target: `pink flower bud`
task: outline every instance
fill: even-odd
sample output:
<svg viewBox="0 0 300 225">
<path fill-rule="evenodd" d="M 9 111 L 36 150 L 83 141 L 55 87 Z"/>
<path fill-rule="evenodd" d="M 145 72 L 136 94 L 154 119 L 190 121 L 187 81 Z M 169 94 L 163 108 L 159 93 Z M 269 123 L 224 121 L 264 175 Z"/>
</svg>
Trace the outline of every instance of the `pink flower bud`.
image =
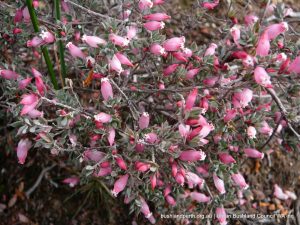
<svg viewBox="0 0 300 225">
<path fill-rule="evenodd" d="M 165 27 L 165 23 L 163 22 L 154 21 L 150 21 L 143 24 L 144 28 L 150 31 L 154 31 L 162 29 Z"/>
<path fill-rule="evenodd" d="M 33 74 L 35 78 L 35 82 L 37 89 L 42 97 L 45 93 L 46 87 L 42 79 L 42 74 L 34 68 L 32 68 L 32 74 Z"/>
<path fill-rule="evenodd" d="M 28 151 L 32 146 L 32 142 L 28 139 L 21 139 L 18 144 L 17 149 L 17 156 L 20 164 L 24 164 L 27 157 Z"/>
<path fill-rule="evenodd" d="M 209 47 L 205 52 L 204 56 L 211 56 L 215 55 L 215 51 L 217 47 L 218 46 L 214 43 L 211 43 Z"/>
<path fill-rule="evenodd" d="M 19 8 L 18 10 L 17 8 L 14 18 L 14 22 L 15 24 L 21 22 L 23 17 L 23 13 L 21 8 Z"/>
<path fill-rule="evenodd" d="M 110 167 L 100 168 L 99 171 L 96 176 L 99 177 L 104 177 L 110 175 L 112 171 L 112 168 L 109 166 Z"/>
<path fill-rule="evenodd" d="M 29 11 L 27 6 L 25 7 L 24 7 L 22 11 L 23 17 L 23 19 L 25 23 L 29 23 L 30 21 L 30 16 Z"/>
<path fill-rule="evenodd" d="M 200 69 L 199 68 L 195 68 L 195 69 L 188 70 L 188 72 L 186 74 L 186 79 L 193 79 L 195 76 L 196 75 L 199 73 Z"/>
<path fill-rule="evenodd" d="M 153 13 L 155 14 L 150 14 L 143 16 L 144 19 L 154 21 L 162 21 L 167 20 L 171 18 L 170 16 L 164 13 Z"/>
<path fill-rule="evenodd" d="M 233 104 L 235 108 L 243 108 L 247 106 L 251 102 L 253 95 L 253 91 L 247 88 L 244 88 L 242 91 L 238 92 L 235 93 L 232 100 Z"/>
<path fill-rule="evenodd" d="M 236 25 L 234 26 L 230 29 L 230 32 L 235 44 L 237 45 L 235 46 L 241 47 L 239 43 L 240 35 L 240 30 Z"/>
<path fill-rule="evenodd" d="M 31 77 L 24 79 L 19 81 L 18 84 L 18 88 L 19 90 L 23 90 L 31 83 L 32 79 Z"/>
<path fill-rule="evenodd" d="M 176 205 L 176 201 L 175 200 L 172 196 L 168 195 L 165 197 L 165 198 L 169 205 L 174 206 Z"/>
<path fill-rule="evenodd" d="M 153 2 L 150 0 L 140 0 L 138 4 L 139 9 L 142 11 L 153 7 Z"/>
<path fill-rule="evenodd" d="M 16 28 L 13 29 L 13 33 L 14 35 L 22 33 L 24 31 L 21 29 L 16 27 Z"/>
<path fill-rule="evenodd" d="M 144 143 L 140 140 L 139 140 L 136 145 L 135 148 L 136 151 L 139 152 L 143 152 L 145 148 L 145 147 Z"/>
<path fill-rule="evenodd" d="M 191 192 L 190 195 L 191 199 L 200 203 L 206 203 L 210 201 L 211 199 L 210 197 L 205 195 L 205 194 L 194 191 L 195 192 Z"/>
<path fill-rule="evenodd" d="M 43 116 L 43 112 L 39 111 L 35 109 L 30 110 L 28 113 L 27 113 L 29 117 L 33 119 L 38 118 Z"/>
<path fill-rule="evenodd" d="M 214 184 L 218 191 L 222 194 L 226 193 L 224 182 L 223 180 L 219 178 L 216 174 L 213 174 L 213 178 Z"/>
<path fill-rule="evenodd" d="M 77 58 L 85 59 L 86 56 L 79 47 L 75 46 L 72 42 L 69 42 L 66 46 L 68 49 L 72 57 Z"/>
<path fill-rule="evenodd" d="M 40 35 L 40 36 L 44 42 L 50 44 L 48 43 L 53 43 L 55 41 L 55 37 L 51 32 L 47 31 L 42 31 Z"/>
<path fill-rule="evenodd" d="M 97 48 L 100 46 L 98 45 L 106 45 L 107 43 L 106 41 L 96 36 L 88 36 L 84 34 L 82 37 L 82 41 L 83 41 L 89 45 L 90 47 Z"/>
<path fill-rule="evenodd" d="M 114 183 L 114 187 L 112 191 L 112 195 L 116 197 L 117 197 L 118 194 L 124 190 L 127 184 L 129 176 L 128 174 L 122 176 Z"/>
<path fill-rule="evenodd" d="M 204 184 L 204 180 L 201 178 L 196 174 L 191 172 L 187 172 L 185 175 L 185 177 L 187 180 L 187 181 L 189 188 L 192 188 L 198 185 L 200 189 L 202 189 Z"/>
<path fill-rule="evenodd" d="M 111 60 L 109 60 L 109 69 L 115 71 L 119 74 L 120 74 L 124 71 L 121 65 L 121 63 L 117 56 L 115 54 Z"/>
<path fill-rule="evenodd" d="M 153 5 L 160 5 L 164 3 L 164 0 L 153 0 Z"/>
<path fill-rule="evenodd" d="M 187 98 L 186 101 L 185 109 L 186 111 L 190 111 L 193 107 L 195 103 L 198 93 L 198 89 L 196 88 L 194 88 L 190 93 Z"/>
<path fill-rule="evenodd" d="M 64 184 L 68 184 L 70 187 L 74 187 L 79 183 L 80 179 L 77 177 L 69 177 L 71 178 L 67 178 L 62 181 Z"/>
<path fill-rule="evenodd" d="M 180 185 L 183 186 L 184 184 L 184 175 L 182 173 L 178 172 L 175 177 L 176 182 Z"/>
<path fill-rule="evenodd" d="M 185 37 L 181 36 L 183 37 L 176 37 L 169 39 L 166 40 L 163 44 L 163 48 L 167 51 L 179 51 L 179 50 L 184 48 L 185 38 Z"/>
<path fill-rule="evenodd" d="M 112 33 L 112 34 L 109 35 L 109 39 L 112 43 L 121 47 L 125 47 L 128 46 L 129 42 L 129 40 L 128 39 L 117 35 Z"/>
<path fill-rule="evenodd" d="M 195 162 L 196 161 L 202 161 L 206 158 L 206 154 L 203 151 L 199 150 L 200 151 L 192 150 L 185 150 L 187 151 L 182 151 L 179 157 L 180 160 L 185 161 Z"/>
<path fill-rule="evenodd" d="M 250 148 L 246 148 L 245 150 L 244 148 L 244 152 L 248 157 L 252 158 L 256 158 L 263 159 L 264 155 L 264 153 L 262 153 L 255 149 Z"/>
<path fill-rule="evenodd" d="M 64 0 L 61 0 L 61 2 L 62 10 L 67 13 L 70 11 L 68 3 Z"/>
<path fill-rule="evenodd" d="M 217 5 L 218 7 L 219 1 L 220 0 L 215 0 L 212 2 L 204 2 L 200 5 L 203 7 L 209 10 L 211 10 L 215 8 Z"/>
<path fill-rule="evenodd" d="M 223 207 L 219 207 L 217 208 L 216 209 L 216 217 L 218 220 L 220 224 L 221 225 L 227 225 L 226 217 L 227 217 L 225 209 Z"/>
<path fill-rule="evenodd" d="M 299 56 L 297 57 L 296 57 L 292 63 L 290 65 L 288 69 L 288 71 L 293 73 L 300 74 L 300 56 Z"/>
<path fill-rule="evenodd" d="M 21 111 L 21 115 L 23 115 L 27 114 L 31 111 L 34 110 L 34 109 L 38 103 L 38 97 L 34 94 L 24 94 L 22 97 L 22 99 L 20 103 L 20 104 L 24 105 Z"/>
<path fill-rule="evenodd" d="M 241 188 L 242 189 L 247 189 L 249 186 L 246 182 L 243 176 L 239 173 L 235 174 L 232 174 L 231 177 L 235 184 Z"/>
<path fill-rule="evenodd" d="M 274 196 L 279 199 L 282 200 L 286 200 L 290 197 L 288 195 L 284 193 L 282 189 L 276 184 L 274 186 Z"/>
<path fill-rule="evenodd" d="M 173 178 L 174 177 L 176 177 L 178 171 L 177 164 L 176 162 L 173 162 L 171 166 L 171 170 Z"/>
<path fill-rule="evenodd" d="M 226 153 L 219 153 L 219 159 L 222 163 L 227 164 L 237 163 L 236 162 L 236 161 L 230 154 Z"/>
<path fill-rule="evenodd" d="M 4 79 L 15 80 L 21 75 L 17 74 L 15 71 L 9 70 L 7 70 L 3 69 L 5 70 L 0 69 L 0 76 L 4 78 Z"/>
<path fill-rule="evenodd" d="M 256 132 L 257 134 L 255 127 L 251 126 L 250 125 L 247 129 L 247 134 L 250 139 L 256 138 Z"/>
<path fill-rule="evenodd" d="M 136 163 L 135 161 L 135 169 L 140 172 L 145 172 L 149 170 L 151 166 L 150 165 L 150 164 L 137 161 Z"/>
<path fill-rule="evenodd" d="M 149 125 L 150 118 L 148 113 L 147 112 L 143 112 L 140 118 L 139 119 L 139 127 L 140 129 L 144 129 L 148 127 Z"/>
<path fill-rule="evenodd" d="M 270 136 L 272 134 L 273 130 L 266 121 L 263 121 L 261 124 L 261 126 L 259 130 L 260 133 L 265 134 Z"/>
<path fill-rule="evenodd" d="M 175 72 L 177 68 L 179 65 L 180 64 L 174 64 L 170 65 L 168 67 L 164 68 L 163 73 L 164 76 L 168 76 L 174 72 Z"/>
<path fill-rule="evenodd" d="M 112 98 L 113 98 L 113 90 L 108 78 L 102 78 L 101 81 L 101 93 L 104 100 L 106 101 Z"/>
<path fill-rule="evenodd" d="M 258 84 L 265 87 L 272 87 L 270 77 L 267 73 L 264 68 L 257 66 L 254 71 L 254 78 L 257 84 Z"/>
<path fill-rule="evenodd" d="M 162 56 L 166 55 L 166 52 L 164 48 L 160 45 L 156 43 L 154 44 L 152 44 L 150 48 L 150 52 L 155 55 L 162 55 Z"/>
<path fill-rule="evenodd" d="M 110 147 L 111 145 L 112 147 L 115 141 L 115 129 L 111 127 L 110 127 L 108 131 L 108 138 L 107 136 Z"/>
<path fill-rule="evenodd" d="M 157 179 L 156 174 L 154 174 L 150 176 L 150 181 L 152 190 L 154 190 L 157 184 Z"/>
<path fill-rule="evenodd" d="M 116 159 L 116 162 L 121 169 L 126 170 L 127 170 L 127 166 L 124 160 L 120 157 L 116 157 L 115 161 Z"/>
<path fill-rule="evenodd" d="M 122 64 L 132 67 L 134 66 L 130 60 L 124 55 L 121 53 L 119 52 L 115 54 L 118 59 L 121 63 Z"/>
</svg>

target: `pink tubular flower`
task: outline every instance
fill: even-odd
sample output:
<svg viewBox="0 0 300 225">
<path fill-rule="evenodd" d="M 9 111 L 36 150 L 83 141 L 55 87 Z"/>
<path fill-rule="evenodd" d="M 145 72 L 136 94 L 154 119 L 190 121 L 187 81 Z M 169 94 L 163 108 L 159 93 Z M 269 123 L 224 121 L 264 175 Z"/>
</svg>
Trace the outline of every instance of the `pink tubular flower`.
<svg viewBox="0 0 300 225">
<path fill-rule="evenodd" d="M 28 151 L 32 146 L 32 142 L 28 139 L 21 139 L 18 144 L 17 149 L 17 155 L 19 162 L 19 164 L 24 164 L 27 157 Z"/>
<path fill-rule="evenodd" d="M 225 209 L 223 207 L 219 207 L 217 208 L 216 209 L 216 217 L 218 220 L 220 224 L 221 225 L 227 225 L 226 217 L 227 217 Z"/>
<path fill-rule="evenodd" d="M 248 157 L 252 158 L 256 158 L 263 159 L 264 155 L 264 153 L 262 153 L 255 149 L 250 148 L 246 148 L 245 150 L 244 148 L 244 152 Z"/>
<path fill-rule="evenodd" d="M 202 151 L 200 150 L 201 151 L 191 150 L 185 150 L 187 151 L 182 151 L 179 157 L 180 160 L 185 161 L 195 162 L 196 161 L 202 161 L 206 158 L 206 154 Z"/>
<path fill-rule="evenodd" d="M 91 161 L 96 162 L 96 163 L 100 161 L 105 157 L 105 153 L 101 152 L 102 151 L 92 150 L 85 150 L 83 153 L 83 157 L 85 161 Z"/>
<path fill-rule="evenodd" d="M 152 190 L 154 190 L 157 184 L 157 178 L 156 174 L 154 174 L 150 176 L 150 181 Z"/>
<path fill-rule="evenodd" d="M 137 27 L 135 26 L 130 26 L 128 27 L 127 28 L 127 36 L 125 36 L 129 39 L 127 40 L 130 40 L 136 37 L 137 31 Z"/>
<path fill-rule="evenodd" d="M 282 200 L 286 200 L 290 197 L 288 195 L 284 193 L 281 187 L 279 187 L 276 183 L 274 186 L 274 196 L 279 199 Z"/>
<path fill-rule="evenodd" d="M 166 40 L 163 44 L 163 48 L 167 51 L 179 51 L 179 50 L 184 48 L 185 38 L 185 37 L 181 36 L 183 37 L 176 37 Z"/>
<path fill-rule="evenodd" d="M 121 65 L 121 63 L 117 56 L 115 54 L 111 60 L 109 58 L 109 66 L 110 70 L 114 70 L 115 71 L 119 74 L 120 74 L 124 71 Z"/>
<path fill-rule="evenodd" d="M 200 203 L 206 203 L 210 201 L 211 199 L 210 197 L 205 195 L 205 194 L 194 191 L 195 192 L 191 192 L 190 195 L 191 199 Z"/>
<path fill-rule="evenodd" d="M 77 177 L 71 177 L 67 178 L 62 181 L 64 184 L 68 184 L 70 187 L 74 187 L 79 183 L 80 179 Z"/>
<path fill-rule="evenodd" d="M 27 47 L 38 47 L 44 44 L 45 43 L 43 39 L 39 37 L 33 37 L 31 40 L 27 41 Z"/>
<path fill-rule="evenodd" d="M 139 9 L 142 11 L 153 7 L 153 2 L 150 0 L 140 0 L 138 4 Z"/>
<path fill-rule="evenodd" d="M 240 30 L 237 26 L 233 26 L 230 30 L 230 32 L 235 44 L 237 45 L 235 46 L 241 47 L 239 43 L 240 35 Z"/>
<path fill-rule="evenodd" d="M 35 118 L 42 117 L 43 116 L 43 112 L 39 111 L 35 109 L 33 109 L 27 113 L 30 118 L 34 119 Z"/>
<path fill-rule="evenodd" d="M 164 3 L 164 0 L 153 0 L 153 5 L 160 5 Z"/>
<path fill-rule="evenodd" d="M 135 169 L 140 172 L 145 172 L 149 170 L 151 166 L 150 165 L 150 164 L 137 161 L 136 163 L 135 161 Z"/>
<path fill-rule="evenodd" d="M 193 79 L 195 76 L 196 75 L 199 73 L 200 69 L 198 68 L 193 69 L 189 70 L 186 74 L 186 78 L 189 79 Z"/>
<path fill-rule="evenodd" d="M 22 9 L 20 8 L 16 10 L 14 18 L 14 23 L 16 24 L 22 21 L 23 16 Z"/>
<path fill-rule="evenodd" d="M 23 90 L 24 89 L 31 83 L 32 79 L 31 77 L 27 78 L 26 78 L 22 80 L 21 79 L 18 83 L 18 86 L 19 90 Z"/>
<path fill-rule="evenodd" d="M 42 74 L 34 68 L 32 68 L 32 73 L 35 78 L 35 82 L 37 89 L 42 97 L 45 93 L 46 87 L 42 79 Z"/>
<path fill-rule="evenodd" d="M 148 127 L 149 126 L 150 118 L 148 113 L 147 112 L 143 112 L 139 119 L 139 127 L 140 129 L 144 129 Z"/>
<path fill-rule="evenodd" d="M 112 98 L 113 98 L 113 90 L 108 78 L 102 78 L 101 81 L 101 93 L 104 100 L 106 101 Z"/>
<path fill-rule="evenodd" d="M 228 122 L 235 118 L 237 114 L 237 110 L 235 109 L 231 109 L 227 110 L 225 115 L 223 119 L 225 123 L 226 121 L 226 123 Z"/>
<path fill-rule="evenodd" d="M 223 180 L 219 178 L 216 174 L 213 174 L 213 178 L 214 184 L 218 191 L 222 194 L 226 193 L 224 182 Z"/>
<path fill-rule="evenodd" d="M 288 69 L 288 71 L 293 73 L 300 74 L 300 56 L 299 56 L 297 57 L 296 57 L 292 63 L 290 65 Z"/>
<path fill-rule="evenodd" d="M 175 200 L 172 196 L 168 195 L 165 197 L 165 199 L 168 203 L 169 205 L 174 206 L 176 205 L 176 201 Z"/>
<path fill-rule="evenodd" d="M 117 157 L 115 158 L 116 162 L 121 169 L 126 170 L 127 170 L 127 166 L 124 160 L 120 157 Z"/>
<path fill-rule="evenodd" d="M 216 51 L 217 45 L 215 43 L 211 43 L 209 47 L 205 52 L 204 56 L 213 56 L 215 53 L 215 49 Z"/>
<path fill-rule="evenodd" d="M 269 54 L 270 46 L 270 42 L 266 33 L 263 33 L 259 39 L 258 42 L 256 49 L 256 55 L 263 57 L 268 55 Z"/>
<path fill-rule="evenodd" d="M 98 45 L 106 45 L 107 43 L 106 41 L 96 36 L 91 36 L 83 35 L 82 37 L 82 41 L 83 41 L 89 45 L 90 47 L 97 48 L 100 46 Z"/>
<path fill-rule="evenodd" d="M 248 14 L 250 15 L 246 15 L 244 18 L 244 19 L 246 26 L 250 26 L 254 24 L 258 21 L 259 18 L 256 16 L 252 14 Z"/>
<path fill-rule="evenodd" d="M 204 180 L 201 178 L 196 174 L 191 172 L 187 172 L 185 175 L 185 177 L 187 180 L 187 181 L 189 188 L 193 188 L 194 186 L 198 185 L 200 189 L 202 189 L 204 184 Z"/>
<path fill-rule="evenodd" d="M 163 22 L 154 21 L 150 21 L 143 24 L 144 28 L 150 31 L 154 31 L 162 29 L 165 27 L 165 23 Z"/>
<path fill-rule="evenodd" d="M 111 145 L 112 147 L 115 141 L 115 129 L 112 127 L 111 126 L 108 130 L 108 138 L 107 136 L 110 147 Z"/>
<path fill-rule="evenodd" d="M 211 87 L 215 85 L 218 80 L 218 77 L 214 76 L 210 76 L 212 77 L 207 77 L 207 78 L 203 80 L 203 84 L 206 86 L 211 86 Z"/>
<path fill-rule="evenodd" d="M 109 166 L 104 168 L 101 167 L 98 172 L 96 176 L 99 177 L 104 177 L 110 175 L 112 171 L 112 168 Z"/>
<path fill-rule="evenodd" d="M 150 52 L 155 55 L 162 55 L 162 56 L 166 55 L 166 52 L 164 48 L 160 45 L 156 43 L 154 44 L 152 44 L 150 48 Z"/>
<path fill-rule="evenodd" d="M 150 211 L 149 207 L 145 200 L 143 199 L 145 198 L 140 197 L 141 207 L 141 211 L 145 217 L 146 218 L 150 221 L 151 224 L 155 224 L 156 220 L 155 222 L 155 219 Z"/>
<path fill-rule="evenodd" d="M 236 162 L 236 161 L 230 154 L 226 153 L 219 153 L 219 159 L 222 163 L 227 164 L 237 163 Z"/>
<path fill-rule="evenodd" d="M 150 14 L 143 16 L 144 19 L 154 21 L 162 21 L 167 20 L 171 18 L 170 16 L 164 13 L 153 13 L 155 14 Z"/>
<path fill-rule="evenodd" d="M 24 94 L 22 97 L 22 99 L 20 103 L 21 105 L 22 103 L 23 107 L 21 111 L 21 116 L 27 114 L 31 111 L 34 110 L 34 109 L 38 103 L 38 99 L 37 95 L 33 94 Z"/>
<path fill-rule="evenodd" d="M 246 182 L 243 176 L 239 173 L 235 174 L 232 174 L 231 177 L 235 184 L 241 188 L 242 189 L 247 189 L 249 186 Z"/>
<path fill-rule="evenodd" d="M 164 68 L 163 73 L 164 76 L 168 76 L 174 72 L 175 72 L 177 68 L 179 65 L 180 64 L 174 64 L 170 65 L 168 67 Z"/>
<path fill-rule="evenodd" d="M 265 134 L 270 136 L 272 134 L 273 130 L 266 121 L 263 121 L 261 124 L 261 126 L 259 130 L 260 133 Z"/>
<path fill-rule="evenodd" d="M 145 141 L 151 144 L 153 144 L 157 142 L 158 141 L 158 137 L 157 134 L 156 134 L 152 132 L 152 133 L 145 134 Z"/>
<path fill-rule="evenodd" d="M 3 69 L 5 70 L 0 69 L 0 76 L 6 79 L 12 80 L 16 80 L 20 75 L 18 74 L 14 71 L 10 70 L 7 70 Z"/>
<path fill-rule="evenodd" d="M 45 43 L 49 44 L 54 42 L 55 41 L 55 37 L 51 32 L 47 31 L 42 31 L 40 35 L 40 36 Z"/>
<path fill-rule="evenodd" d="M 129 42 L 129 40 L 128 39 L 117 35 L 112 33 L 112 34 L 109 35 L 109 38 L 112 43 L 121 47 L 125 47 L 128 46 Z"/>
<path fill-rule="evenodd" d="M 268 87 L 268 88 L 272 87 L 270 77 L 267 72 L 266 72 L 264 68 L 257 66 L 254 71 L 254 79 L 256 82 L 258 84 L 264 87 Z"/>
<path fill-rule="evenodd" d="M 29 11 L 27 6 L 23 8 L 22 12 L 23 16 L 23 20 L 25 23 L 29 23 L 30 21 L 30 16 Z"/>
<path fill-rule="evenodd" d="M 95 121 L 103 123 L 107 123 L 111 122 L 112 118 L 112 116 L 108 114 L 101 112 L 100 113 L 94 116 Z"/>
<path fill-rule="evenodd" d="M 130 60 L 124 55 L 121 53 L 119 52 L 115 54 L 118 59 L 121 63 L 122 64 L 132 67 L 134 66 Z"/>
<path fill-rule="evenodd" d="M 272 40 L 276 38 L 276 37 L 282 33 L 286 32 L 288 29 L 288 24 L 285 22 L 280 22 L 282 23 L 274 24 L 273 24 L 267 27 L 264 32 L 267 34 L 268 38 L 268 40 Z"/>
<path fill-rule="evenodd" d="M 193 107 L 195 103 L 198 93 L 198 89 L 196 88 L 194 88 L 190 93 L 187 98 L 186 100 L 185 109 L 187 111 L 191 110 Z"/>
<path fill-rule="evenodd" d="M 72 57 L 77 58 L 85 59 L 86 56 L 85 55 L 80 48 L 75 45 L 71 42 L 68 42 L 68 44 L 66 46 L 68 49 Z"/>
<path fill-rule="evenodd" d="M 255 127 L 251 126 L 250 125 L 247 129 L 247 134 L 250 139 L 256 138 L 256 132 L 257 134 Z"/>
<path fill-rule="evenodd" d="M 251 102 L 253 95 L 253 91 L 247 88 L 244 88 L 242 91 L 234 93 L 234 95 L 232 101 L 235 108 L 243 108 L 247 106 Z"/>
<path fill-rule="evenodd" d="M 209 10 L 211 10 L 215 8 L 217 5 L 218 7 L 219 1 L 220 0 L 215 0 L 212 2 L 204 2 L 200 5 L 203 7 Z"/>
<path fill-rule="evenodd" d="M 128 174 L 122 176 L 114 183 L 114 187 L 112 191 L 112 195 L 116 197 L 117 197 L 118 194 L 124 190 L 127 184 L 129 176 Z"/>
</svg>

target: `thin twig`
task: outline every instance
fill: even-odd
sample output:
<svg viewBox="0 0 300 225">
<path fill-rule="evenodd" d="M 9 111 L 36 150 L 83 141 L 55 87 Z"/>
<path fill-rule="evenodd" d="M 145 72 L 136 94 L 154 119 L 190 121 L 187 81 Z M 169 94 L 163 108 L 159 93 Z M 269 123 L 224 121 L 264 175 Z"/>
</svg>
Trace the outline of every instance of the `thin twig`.
<svg viewBox="0 0 300 225">
<path fill-rule="evenodd" d="M 43 169 L 39 175 L 36 181 L 33 186 L 26 191 L 25 194 L 27 197 L 28 199 L 30 196 L 35 190 L 39 185 L 41 182 L 43 178 L 46 173 L 47 172 L 52 169 L 52 168 L 56 166 L 56 164 L 54 164 L 50 166 Z"/>
</svg>

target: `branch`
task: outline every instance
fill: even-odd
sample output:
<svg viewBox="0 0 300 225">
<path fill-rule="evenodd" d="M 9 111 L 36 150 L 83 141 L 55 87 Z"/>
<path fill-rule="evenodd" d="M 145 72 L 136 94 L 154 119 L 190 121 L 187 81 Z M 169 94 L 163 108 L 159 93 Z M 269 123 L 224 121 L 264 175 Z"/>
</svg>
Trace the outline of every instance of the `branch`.
<svg viewBox="0 0 300 225">
<path fill-rule="evenodd" d="M 297 132 L 292 126 L 290 121 L 288 120 L 287 115 L 287 111 L 286 109 L 277 95 L 273 89 L 265 88 L 266 91 L 270 94 L 280 110 L 284 118 L 286 119 L 287 123 L 287 124 L 290 129 L 295 135 L 300 142 L 300 136 Z"/>
<path fill-rule="evenodd" d="M 101 18 L 107 19 L 111 19 L 119 22 L 123 22 L 123 20 L 121 20 L 105 15 L 101 14 L 97 12 L 95 12 L 78 4 L 70 0 L 65 0 L 65 1 L 78 8 L 84 11 L 85 11 L 90 14 Z"/>
</svg>

